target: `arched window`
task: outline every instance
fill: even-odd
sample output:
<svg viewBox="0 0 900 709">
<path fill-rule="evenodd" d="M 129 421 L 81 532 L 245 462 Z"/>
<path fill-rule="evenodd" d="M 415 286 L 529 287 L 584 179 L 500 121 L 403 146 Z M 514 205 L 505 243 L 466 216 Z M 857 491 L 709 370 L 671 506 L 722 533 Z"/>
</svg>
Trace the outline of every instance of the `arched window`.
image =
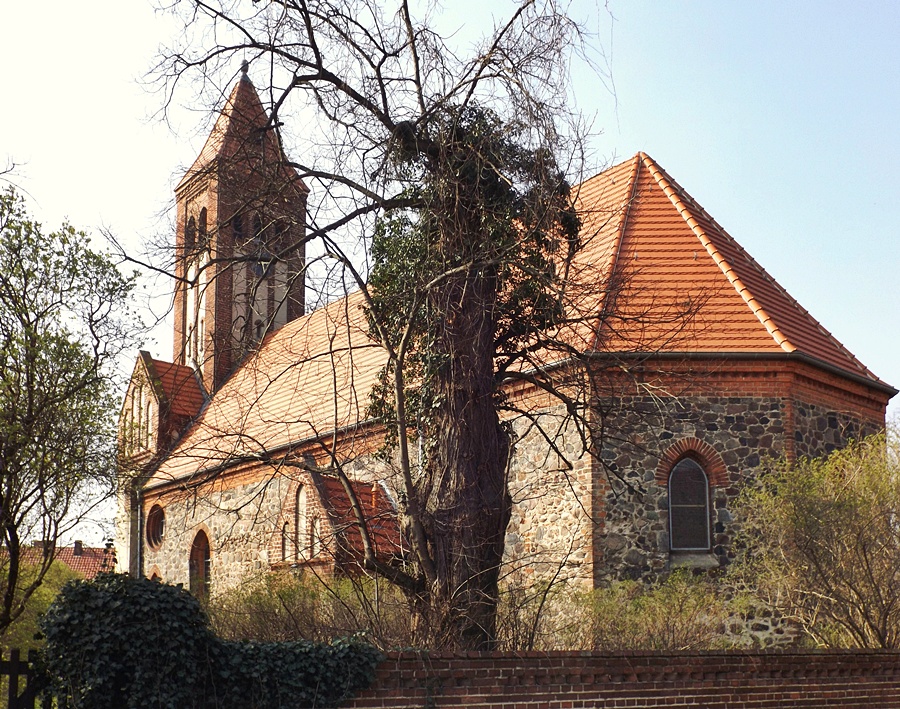
<svg viewBox="0 0 900 709">
<path fill-rule="evenodd" d="M 207 210 L 205 207 L 200 210 L 198 221 L 198 236 L 200 245 L 205 246 L 207 239 Z"/>
<path fill-rule="evenodd" d="M 231 221 L 234 244 L 238 246 L 242 244 L 244 235 L 244 230 L 243 215 L 239 214 L 233 217 Z"/>
<path fill-rule="evenodd" d="M 693 458 L 685 457 L 676 463 L 670 473 L 668 482 L 670 547 L 672 551 L 707 551 L 710 547 L 709 481 L 702 467 Z"/>
<path fill-rule="evenodd" d="M 209 540 L 205 532 L 201 530 L 197 533 L 192 544 L 189 559 L 189 589 L 198 598 L 206 600 L 209 596 L 210 574 L 210 545 Z"/>
<path fill-rule="evenodd" d="M 188 219 L 185 230 L 184 245 L 185 252 L 190 253 L 194 248 L 196 241 L 196 222 L 193 216 Z"/>
<path fill-rule="evenodd" d="M 307 511 L 307 494 L 305 486 L 300 485 L 297 490 L 295 502 L 295 558 L 299 559 L 305 558 L 307 551 L 308 530 Z"/>
</svg>

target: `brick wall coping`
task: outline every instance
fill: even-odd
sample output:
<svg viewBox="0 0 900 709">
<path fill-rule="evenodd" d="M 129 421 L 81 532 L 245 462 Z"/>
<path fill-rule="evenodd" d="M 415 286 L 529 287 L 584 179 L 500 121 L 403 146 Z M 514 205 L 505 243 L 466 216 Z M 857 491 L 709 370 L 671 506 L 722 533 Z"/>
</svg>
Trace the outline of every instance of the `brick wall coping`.
<svg viewBox="0 0 900 709">
<path fill-rule="evenodd" d="M 651 658 L 676 658 L 680 660 L 686 660 L 692 657 L 702 658 L 751 657 L 765 658 L 770 657 L 786 658 L 791 657 L 802 658 L 831 657 L 859 658 L 871 655 L 900 661 L 900 649 L 804 649 L 783 648 L 779 649 L 749 650 L 658 651 L 648 650 L 616 651 L 595 651 L 591 650 L 559 651 L 506 652 L 498 651 L 436 651 L 420 650 L 391 651 L 384 653 L 386 661 L 414 661 L 457 660 L 466 659 L 516 662 L 522 660 L 593 658 L 602 659 Z"/>
</svg>

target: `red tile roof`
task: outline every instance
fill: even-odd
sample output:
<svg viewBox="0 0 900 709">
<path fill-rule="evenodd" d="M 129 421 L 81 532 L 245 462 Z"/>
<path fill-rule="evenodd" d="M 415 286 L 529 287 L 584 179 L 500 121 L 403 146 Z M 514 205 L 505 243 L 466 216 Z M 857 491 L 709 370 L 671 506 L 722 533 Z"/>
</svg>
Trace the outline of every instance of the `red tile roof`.
<svg viewBox="0 0 900 709">
<path fill-rule="evenodd" d="M 171 414 L 192 417 L 198 414 L 205 401 L 205 397 L 197 376 L 191 367 L 185 366 L 151 358 L 147 352 L 141 352 L 150 375 L 170 406 Z"/>
<path fill-rule="evenodd" d="M 620 189 L 618 199 L 629 193 L 617 234 L 603 233 L 592 248 L 581 255 L 597 263 L 615 253 L 616 270 L 627 280 L 616 307 L 621 319 L 614 318 L 599 331 L 598 346 L 616 351 L 666 351 L 748 353 L 800 353 L 883 386 L 873 374 L 794 300 L 704 209 L 648 156 L 641 152 L 630 161 L 587 181 L 586 188 L 594 181 L 608 182 L 612 174 L 630 164 L 632 171 L 628 189 Z M 674 310 L 680 304 L 690 304 L 682 313 L 688 315 L 686 320 Z M 640 314 L 648 316 L 632 320 L 627 316 Z"/>
<path fill-rule="evenodd" d="M 648 156 L 642 153 L 580 184 L 575 203 L 582 217 L 582 249 L 572 267 L 570 279 L 584 287 L 574 308 L 589 316 L 578 322 L 567 336 L 582 351 L 655 353 L 804 355 L 886 391 L 891 389 L 870 372 L 757 264 L 703 209 Z M 365 420 L 369 392 L 386 359 L 383 350 L 369 340 L 362 311 L 363 295 L 358 292 L 291 322 L 266 337 L 258 353 L 248 358 L 221 388 L 169 458 L 160 464 L 149 484 L 179 479 L 222 464 L 259 459 L 268 452 L 314 439 L 335 430 L 348 431 Z"/>
<path fill-rule="evenodd" d="M 350 481 L 355 495 L 359 501 L 376 557 L 386 561 L 402 552 L 402 539 L 395 509 L 383 486 L 377 482 L 369 483 Z M 364 551 L 356 515 L 351 506 L 350 499 L 338 477 L 323 475 L 316 480 L 322 503 L 328 511 L 333 528 L 345 550 L 355 557 L 361 557 Z"/>
<path fill-rule="evenodd" d="M 102 571 L 113 571 L 115 567 L 115 553 L 114 549 L 88 547 L 75 545 L 55 548 L 54 559 L 65 565 L 78 574 L 87 579 L 91 579 L 98 573 Z M 25 547 L 22 551 L 22 558 L 25 562 L 39 564 L 43 555 L 43 550 L 39 545 Z"/>
<path fill-rule="evenodd" d="M 247 359 L 216 393 L 195 424 L 179 442 L 175 449 L 151 477 L 150 483 L 167 481 L 196 473 L 203 469 L 238 460 L 253 460 L 268 451 L 315 438 L 334 430 L 350 427 L 364 420 L 369 394 L 378 372 L 386 361 L 383 351 L 368 339 L 361 309 L 362 295 L 356 293 L 293 321 L 267 336 L 258 352 Z"/>
<path fill-rule="evenodd" d="M 82 547 L 81 554 L 76 554 L 74 547 L 68 546 L 56 550 L 55 559 L 59 561 L 87 579 L 91 579 L 98 573 L 102 571 L 113 571 L 115 564 L 113 551 L 102 548 Z"/>
</svg>

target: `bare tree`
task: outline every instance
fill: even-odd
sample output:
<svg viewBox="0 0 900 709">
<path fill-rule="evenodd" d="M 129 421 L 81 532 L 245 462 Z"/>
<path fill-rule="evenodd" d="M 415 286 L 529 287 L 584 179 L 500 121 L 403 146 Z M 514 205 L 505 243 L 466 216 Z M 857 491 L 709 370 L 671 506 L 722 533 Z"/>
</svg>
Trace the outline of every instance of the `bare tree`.
<svg viewBox="0 0 900 709">
<path fill-rule="evenodd" d="M 300 146 L 288 151 L 305 157 L 289 165 L 314 194 L 302 238 L 278 245 L 278 259 L 318 241 L 322 254 L 340 267 L 339 284 L 360 290 L 370 337 L 383 351 L 386 364 L 366 416 L 395 448 L 399 472 L 400 524 L 411 548 L 403 564 L 387 563 L 377 555 L 362 507 L 333 445 L 330 458 L 355 512 L 367 567 L 405 590 L 420 620 L 423 641 L 434 646 L 489 647 L 495 637 L 498 582 L 511 506 L 507 477 L 512 445 L 509 416 L 525 415 L 563 461 L 556 434 L 508 391 L 524 385 L 552 397 L 589 451 L 597 447 L 592 419 L 593 369 L 587 351 L 597 352 L 598 322 L 612 326 L 616 294 L 627 290 L 621 273 L 600 273 L 578 258 L 584 237 L 570 184 L 580 171 L 581 131 L 568 103 L 568 61 L 580 38 L 579 28 L 554 1 L 527 0 L 483 38 L 469 56 L 462 56 L 435 30 L 428 12 L 418 21 L 405 0 L 388 12 L 378 1 L 321 0 L 241 3 L 182 0 L 171 7 L 185 18 L 184 37 L 162 57 L 155 73 L 171 101 L 183 82 L 220 94 L 237 56 L 266 71 L 271 110 L 266 128 L 282 145 L 281 123 L 302 124 Z M 669 314 L 674 332 L 696 302 Z M 223 258 L 250 259 L 236 252 Z M 590 229 L 603 229 L 596 216 Z"/>
</svg>

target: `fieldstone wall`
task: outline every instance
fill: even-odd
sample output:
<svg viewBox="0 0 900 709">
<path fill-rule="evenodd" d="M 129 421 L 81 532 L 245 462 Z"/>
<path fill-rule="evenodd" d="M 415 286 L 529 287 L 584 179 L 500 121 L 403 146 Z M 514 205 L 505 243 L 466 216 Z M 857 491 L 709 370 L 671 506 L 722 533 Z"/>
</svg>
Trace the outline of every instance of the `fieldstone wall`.
<svg viewBox="0 0 900 709">
<path fill-rule="evenodd" d="M 821 457 L 845 446 L 851 441 L 876 433 L 883 428 L 883 422 L 869 421 L 861 421 L 858 416 L 851 413 L 833 410 L 826 407 L 794 400 L 794 442 L 795 454 L 799 457 Z"/>
<path fill-rule="evenodd" d="M 604 401 L 603 436 L 594 443 L 601 452 L 598 462 L 585 453 L 580 439 L 563 406 L 546 408 L 531 421 L 523 418 L 510 423 L 515 437 L 508 478 L 513 507 L 507 534 L 502 578 L 507 587 L 528 588 L 545 581 L 568 585 L 601 586 L 615 579 L 652 580 L 679 565 L 713 569 L 728 564 L 735 531 L 732 504 L 743 482 L 756 474 L 764 458 L 784 456 L 791 438 L 797 455 L 823 455 L 855 438 L 877 430 L 877 424 L 818 406 L 773 396 L 724 396 L 697 395 L 675 399 L 633 395 Z M 293 524 L 293 493 L 300 473 L 290 476 L 261 468 L 198 490 L 196 494 L 170 493 L 161 499 L 167 519 L 163 544 L 155 551 L 144 542 L 143 573 L 157 570 L 164 580 L 188 584 L 188 560 L 192 542 L 198 530 L 205 529 L 212 545 L 211 570 L 213 594 L 282 562 L 279 552 L 285 523 Z M 667 487 L 657 472 L 668 448 L 689 438 L 713 451 L 725 469 L 711 487 L 712 552 L 703 554 L 674 554 L 669 551 Z M 352 477 L 366 481 L 383 480 L 395 497 L 401 483 L 395 466 L 372 453 L 349 456 L 343 468 Z M 153 502 L 152 493 L 144 502 L 144 516 Z"/>
<path fill-rule="evenodd" d="M 170 494 L 159 500 L 165 514 L 165 530 L 161 545 L 154 551 L 144 539 L 143 573 L 149 576 L 155 569 L 166 582 L 189 584 L 189 555 L 194 538 L 201 529 L 206 532 L 211 545 L 210 566 L 211 590 L 213 594 L 236 585 L 246 578 L 269 569 L 270 563 L 277 561 L 270 554 L 275 542 L 276 531 L 280 534 L 284 510 L 292 482 L 288 477 L 279 475 L 261 475 L 259 479 L 228 487 L 219 484 L 200 488 L 195 493 Z M 146 514 L 154 500 L 147 499 L 143 507 Z"/>
<path fill-rule="evenodd" d="M 513 508 L 507 532 L 502 577 L 508 584 L 526 588 L 539 581 L 571 582 L 577 580 L 590 581 L 591 575 L 593 524 L 591 505 L 591 482 L 592 462 L 563 406 L 547 408 L 531 420 L 521 418 L 513 423 L 514 442 L 509 471 L 509 485 Z"/>
<path fill-rule="evenodd" d="M 636 396 L 621 398 L 610 403 L 617 415 L 607 423 L 605 440 L 598 441 L 608 481 L 603 496 L 606 512 L 605 524 L 598 540 L 598 562 L 595 566 L 594 580 L 599 586 L 612 579 L 651 579 L 680 563 L 696 566 L 722 566 L 732 556 L 733 518 L 729 509 L 743 479 L 754 474 L 764 456 L 778 457 L 783 454 L 786 430 L 784 404 L 780 398 L 695 396 L 676 400 Z M 668 510 L 667 488 L 657 481 L 657 468 L 666 449 L 684 438 L 693 438 L 712 447 L 725 465 L 725 483 L 711 488 L 711 526 L 713 547 L 711 554 L 674 556 L 669 551 Z"/>
</svg>

